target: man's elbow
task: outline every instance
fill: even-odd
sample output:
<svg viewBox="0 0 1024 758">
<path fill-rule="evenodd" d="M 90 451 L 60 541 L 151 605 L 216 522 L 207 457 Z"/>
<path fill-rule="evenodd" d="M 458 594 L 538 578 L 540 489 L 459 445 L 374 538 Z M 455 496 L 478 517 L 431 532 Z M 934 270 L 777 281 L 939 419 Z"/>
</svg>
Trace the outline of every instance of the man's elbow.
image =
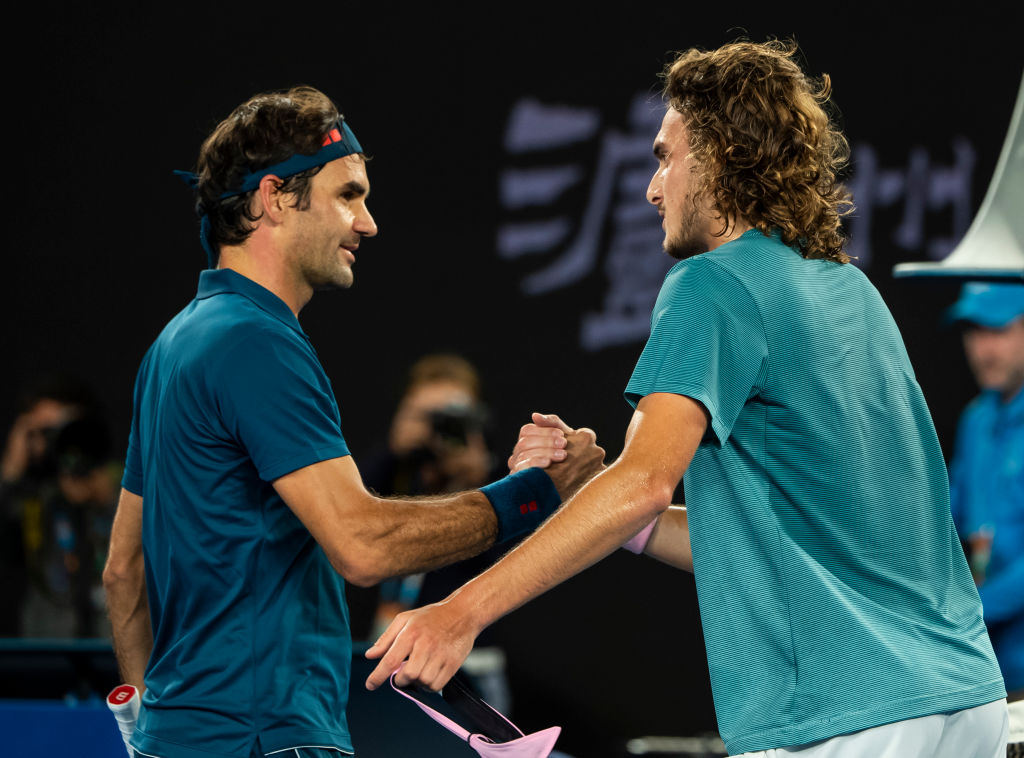
<svg viewBox="0 0 1024 758">
<path fill-rule="evenodd" d="M 360 587 L 372 587 L 391 577 L 391 573 L 386 569 L 385 558 L 372 549 L 349 544 L 343 548 L 336 550 L 329 556 L 331 564 L 347 583 Z"/>
<path fill-rule="evenodd" d="M 102 575 L 102 583 L 107 594 L 116 593 L 126 588 L 134 588 L 144 582 L 144 568 L 141 560 L 127 559 L 120 559 L 115 556 L 111 556 L 104 568 Z"/>
<path fill-rule="evenodd" d="M 390 577 L 382 572 L 374 570 L 373 566 L 355 566 L 348 564 L 341 566 L 334 564 L 336 569 L 341 576 L 345 579 L 346 583 L 365 588 L 374 586 Z"/>
<path fill-rule="evenodd" d="M 671 483 L 650 478 L 634 490 L 634 500 L 641 511 L 650 519 L 656 518 L 670 506 L 675 492 L 675 487 Z"/>
<path fill-rule="evenodd" d="M 629 511 L 638 519 L 643 520 L 645 524 L 657 517 L 670 506 L 679 482 L 674 471 L 666 467 L 653 464 L 649 461 L 634 455 L 629 457 L 623 456 L 612 464 L 602 476 L 608 476 L 616 499 L 627 505 Z"/>
<path fill-rule="evenodd" d="M 344 572 L 339 571 L 347 583 L 358 587 L 367 588 L 375 586 L 389 577 L 377 573 L 367 572 L 354 572 L 350 571 Z"/>
</svg>

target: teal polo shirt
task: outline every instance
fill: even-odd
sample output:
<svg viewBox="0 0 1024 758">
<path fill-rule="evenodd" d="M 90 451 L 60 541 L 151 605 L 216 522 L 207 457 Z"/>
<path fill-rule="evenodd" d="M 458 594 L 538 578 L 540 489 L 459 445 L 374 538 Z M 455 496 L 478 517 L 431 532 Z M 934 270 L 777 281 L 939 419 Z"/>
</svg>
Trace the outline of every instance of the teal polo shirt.
<svg viewBox="0 0 1024 758">
<path fill-rule="evenodd" d="M 351 642 L 343 582 L 318 544 L 273 489 L 274 479 L 315 462 L 348 455 L 334 394 L 310 341 L 285 303 L 268 290 L 232 270 L 202 271 L 196 298 L 167 324 L 142 361 L 135 385 L 134 410 L 123 487 L 143 498 L 143 539 L 146 581 L 155 644 L 145 673 L 146 693 L 133 744 L 140 752 L 172 758 L 249 757 L 255 747 L 265 753 L 303 745 L 328 746 L 353 751 L 345 715 L 349 686 Z"/>
<path fill-rule="evenodd" d="M 946 469 L 938 439 L 899 332 L 879 293 L 854 265 L 806 259 L 779 239 L 753 230 L 714 250 L 676 264 L 667 275 L 652 315 L 651 334 L 624 393 L 631 405 L 652 392 L 676 393 L 698 400 L 710 414 L 710 426 L 684 477 L 695 577 L 719 729 L 730 754 L 800 745 L 886 723 L 983 704 L 1006 696 L 982 617 L 980 602 L 951 519 Z"/>
</svg>

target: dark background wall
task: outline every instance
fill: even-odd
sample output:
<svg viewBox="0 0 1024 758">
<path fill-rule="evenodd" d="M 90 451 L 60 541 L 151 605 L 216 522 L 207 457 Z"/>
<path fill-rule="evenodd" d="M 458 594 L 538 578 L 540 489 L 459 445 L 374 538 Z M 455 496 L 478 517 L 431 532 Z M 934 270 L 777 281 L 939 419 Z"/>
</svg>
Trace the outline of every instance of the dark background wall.
<svg viewBox="0 0 1024 758">
<path fill-rule="evenodd" d="M 630 411 L 620 396 L 643 342 L 635 324 L 653 298 L 651 284 L 667 266 L 656 239 L 623 241 L 631 228 L 651 227 L 641 196 L 651 167 L 631 151 L 639 139 L 645 155 L 655 130 L 631 102 L 657 93 L 657 75 L 673 49 L 721 44 L 738 36 L 797 38 L 810 71 L 831 74 L 840 119 L 855 150 L 851 178 L 860 210 L 850 224 L 864 268 L 894 310 L 947 452 L 959 410 L 975 391 L 955 336 L 939 328 L 940 311 L 956 297 L 954 284 L 892 279 L 892 265 L 947 253 L 980 205 L 1002 147 L 1022 73 L 1021 9 L 982 3 L 948 13 L 899 5 L 756 3 L 563 6 L 557 3 L 477 4 L 227 4 L 35 7 L 7 32 L 21 44 L 7 49 L 8 209 L 0 420 L 9 427 L 15 393 L 36 373 L 58 367 L 84 376 L 101 396 L 121 445 L 125 444 L 135 366 L 161 327 L 191 296 L 204 261 L 189 195 L 171 170 L 191 168 L 200 142 L 214 124 L 253 92 L 302 83 L 314 84 L 336 99 L 372 158 L 370 203 L 381 232 L 360 249 L 351 291 L 318 295 L 301 315 L 339 397 L 344 431 L 356 458 L 382 441 L 403 368 L 425 351 L 455 348 L 480 364 L 497 437 L 509 450 L 530 410 L 558 411 L 571 424 L 592 426 L 612 458 L 619 450 Z M 631 735 L 713 732 L 714 719 L 691 578 L 634 556 L 616 555 L 498 623 L 511 657 L 518 720 L 528 729 L 563 724 L 565 749 L 587 755 Z M 546 168 L 566 170 L 565 189 L 545 202 L 515 200 L 516 170 Z M 612 314 L 622 298 L 617 338 L 586 342 L 588 315 Z M 502 232 L 535 222 L 548 241 L 516 247 Z M 557 121 L 532 132 L 517 120 L 532 104 Z M 555 281 L 552 270 L 573 250 L 586 253 L 572 276 Z M 537 145 L 528 138 L 556 134 L 555 123 L 572 124 L 577 138 Z M 592 187 L 608 189 L 602 206 Z"/>
</svg>

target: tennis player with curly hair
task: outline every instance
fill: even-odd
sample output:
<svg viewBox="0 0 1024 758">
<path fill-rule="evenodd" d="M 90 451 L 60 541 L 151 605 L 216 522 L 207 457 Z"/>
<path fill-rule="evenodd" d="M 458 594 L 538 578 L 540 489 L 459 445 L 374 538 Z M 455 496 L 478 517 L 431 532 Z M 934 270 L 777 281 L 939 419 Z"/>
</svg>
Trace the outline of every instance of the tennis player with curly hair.
<svg viewBox="0 0 1024 758">
<path fill-rule="evenodd" d="M 878 291 L 845 254 L 841 219 L 853 208 L 840 179 L 848 159 L 848 144 L 830 116 L 831 81 L 803 73 L 794 43 L 740 41 L 709 51 L 692 49 L 678 55 L 662 74 L 667 110 L 653 146 L 658 165 L 646 195 L 663 219 L 665 252 L 680 260 L 668 273 L 652 314 L 651 333 L 624 393 L 635 410 L 620 454 L 516 549 L 439 604 L 399 615 L 367 655 L 382 659 L 366 684 L 375 688 L 404 660 L 398 679 L 440 688 L 462 662 L 480 629 L 623 546 L 694 572 L 720 735 L 732 755 L 900 758 L 994 758 L 1005 755 L 1008 726 L 1004 686 L 982 618 L 981 605 L 951 520 L 947 473 L 937 435 L 897 326 Z M 508 465 L 516 471 L 562 459 L 562 435 L 572 431 L 559 417 L 536 414 L 524 428 Z M 682 478 L 687 505 L 670 505 Z"/>
</svg>

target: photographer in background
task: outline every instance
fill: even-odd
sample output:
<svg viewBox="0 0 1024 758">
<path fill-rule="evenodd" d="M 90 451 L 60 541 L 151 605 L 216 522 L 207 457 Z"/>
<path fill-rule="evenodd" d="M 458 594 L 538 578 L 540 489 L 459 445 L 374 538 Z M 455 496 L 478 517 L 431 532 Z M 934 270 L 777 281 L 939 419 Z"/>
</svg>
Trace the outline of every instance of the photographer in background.
<svg viewBox="0 0 1024 758">
<path fill-rule="evenodd" d="M 24 608 L 32 591 L 35 560 L 52 530 L 48 517 L 48 504 L 60 495 L 59 474 L 55 443 L 59 431 L 70 422 L 96 409 L 96 401 L 91 389 L 77 377 L 59 372 L 36 376 L 23 387 L 15 403 L 15 418 L 7 433 L 0 464 L 0 610 L 0 637 L 31 636 L 31 630 L 25 628 Z"/>
<path fill-rule="evenodd" d="M 97 410 L 76 416 L 57 429 L 52 442 L 52 449 L 57 487 L 41 503 L 41 509 L 23 514 L 25 534 L 37 535 L 25 544 L 28 583 L 22 608 L 22 633 L 24 637 L 67 639 L 99 638 L 110 639 L 111 635 L 106 609 L 102 577 L 123 468 L 115 456 L 110 432 L 105 418 Z"/>
<path fill-rule="evenodd" d="M 494 470 L 494 460 L 485 438 L 486 412 L 481 400 L 481 384 L 478 372 L 468 360 L 456 354 L 437 353 L 424 356 L 412 365 L 390 429 L 387 449 L 363 466 L 365 483 L 385 495 L 431 495 L 477 487 L 487 483 Z"/>
<path fill-rule="evenodd" d="M 503 460 L 494 458 L 487 436 L 488 412 L 482 400 L 481 376 L 472 363 L 458 354 L 431 352 L 411 365 L 390 428 L 387 446 L 366 458 L 361 465 L 364 484 L 381 496 L 426 496 L 477 488 L 506 474 Z M 369 589 L 346 585 L 353 638 L 373 641 L 399 612 L 439 600 L 490 565 L 514 545 L 505 544 L 466 561 L 431 572 L 393 579 Z M 485 639 L 463 668 L 479 688 L 481 696 L 500 711 L 508 713 L 509 697 L 504 675 L 504 655 Z"/>
</svg>

